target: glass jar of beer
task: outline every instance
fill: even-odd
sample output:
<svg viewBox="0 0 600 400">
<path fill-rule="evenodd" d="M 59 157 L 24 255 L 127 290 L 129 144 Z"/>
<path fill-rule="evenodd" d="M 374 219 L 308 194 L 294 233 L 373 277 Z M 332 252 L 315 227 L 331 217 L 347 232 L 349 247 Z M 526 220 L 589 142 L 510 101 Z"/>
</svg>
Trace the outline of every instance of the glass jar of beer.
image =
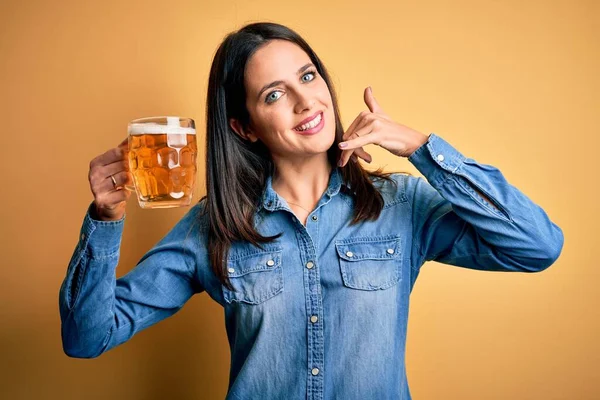
<svg viewBox="0 0 600 400">
<path fill-rule="evenodd" d="M 174 116 L 162 116 L 136 119 L 130 122 L 128 126 L 129 162 L 130 170 L 132 174 L 139 204 L 143 208 L 167 208 L 185 206 L 190 206 L 196 179 L 196 167 L 197 146 L 195 124 L 193 119 Z"/>
</svg>

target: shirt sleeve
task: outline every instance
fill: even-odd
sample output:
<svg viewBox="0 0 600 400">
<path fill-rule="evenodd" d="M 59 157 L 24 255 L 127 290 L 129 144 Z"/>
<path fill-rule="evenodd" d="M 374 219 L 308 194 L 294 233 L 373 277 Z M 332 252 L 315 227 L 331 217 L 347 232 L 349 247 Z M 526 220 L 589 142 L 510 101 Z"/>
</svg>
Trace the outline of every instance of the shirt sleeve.
<svg viewBox="0 0 600 400">
<path fill-rule="evenodd" d="M 126 341 L 138 332 L 170 316 L 179 310 L 192 295 L 203 291 L 204 287 L 195 273 L 198 256 L 199 242 L 198 217 L 199 205 L 194 206 L 172 229 L 168 234 L 143 256 L 136 266 L 120 279 L 115 278 L 125 217 L 117 221 L 99 221 L 92 218 L 91 213 L 92 202 L 85 215 L 78 242 L 67 268 L 67 272 L 59 291 L 59 305 L 63 350 L 68 356 L 80 358 L 93 358 Z"/>
<path fill-rule="evenodd" d="M 413 268 L 418 270 L 425 261 L 432 261 L 478 270 L 524 272 L 539 272 L 552 265 L 561 253 L 564 241 L 562 230 L 552 222 L 542 208 L 509 183 L 498 169 L 492 166 L 478 163 L 474 160 L 463 155 L 441 137 L 432 133 L 427 142 L 416 150 L 408 159 L 426 178 L 411 178 L 408 190 L 412 197 L 413 245 L 411 260 Z"/>
</svg>

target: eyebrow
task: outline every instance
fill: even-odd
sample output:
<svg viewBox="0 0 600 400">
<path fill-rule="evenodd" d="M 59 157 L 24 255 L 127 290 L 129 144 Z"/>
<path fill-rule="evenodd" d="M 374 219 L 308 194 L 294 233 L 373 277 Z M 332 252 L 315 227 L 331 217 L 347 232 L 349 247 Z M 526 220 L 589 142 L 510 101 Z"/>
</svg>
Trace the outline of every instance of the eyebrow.
<svg viewBox="0 0 600 400">
<path fill-rule="evenodd" d="M 257 98 L 258 99 L 261 97 L 262 93 L 268 89 L 279 85 L 285 82 L 281 80 L 276 80 L 278 81 L 274 81 L 269 84 L 265 85 L 259 92 Z M 297 72 L 297 76 L 303 72 L 310 67 L 315 65 L 312 63 L 308 63 L 300 68 Z"/>
</svg>

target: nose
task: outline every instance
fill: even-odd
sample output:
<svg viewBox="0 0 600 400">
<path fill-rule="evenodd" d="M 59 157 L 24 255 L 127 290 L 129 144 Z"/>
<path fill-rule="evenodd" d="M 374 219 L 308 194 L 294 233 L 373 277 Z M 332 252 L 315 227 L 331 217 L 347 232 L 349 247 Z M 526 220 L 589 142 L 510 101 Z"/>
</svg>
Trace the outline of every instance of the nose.
<svg viewBox="0 0 600 400">
<path fill-rule="evenodd" d="M 295 113 L 301 114 L 305 111 L 313 109 L 316 103 L 314 91 L 311 94 L 310 90 L 304 89 L 305 90 L 300 90 L 296 92 L 297 101 L 295 105 Z"/>
</svg>

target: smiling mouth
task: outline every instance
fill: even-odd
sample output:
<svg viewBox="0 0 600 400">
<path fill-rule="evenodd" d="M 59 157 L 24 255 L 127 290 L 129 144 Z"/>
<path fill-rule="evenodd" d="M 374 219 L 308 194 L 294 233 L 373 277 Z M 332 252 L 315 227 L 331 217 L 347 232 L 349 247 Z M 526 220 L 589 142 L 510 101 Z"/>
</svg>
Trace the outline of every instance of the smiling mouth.
<svg viewBox="0 0 600 400">
<path fill-rule="evenodd" d="M 317 126 L 321 121 L 323 117 L 323 113 L 321 111 L 316 117 L 307 123 L 304 124 L 298 127 L 294 128 L 294 130 L 299 131 L 305 131 L 313 128 Z"/>
</svg>

